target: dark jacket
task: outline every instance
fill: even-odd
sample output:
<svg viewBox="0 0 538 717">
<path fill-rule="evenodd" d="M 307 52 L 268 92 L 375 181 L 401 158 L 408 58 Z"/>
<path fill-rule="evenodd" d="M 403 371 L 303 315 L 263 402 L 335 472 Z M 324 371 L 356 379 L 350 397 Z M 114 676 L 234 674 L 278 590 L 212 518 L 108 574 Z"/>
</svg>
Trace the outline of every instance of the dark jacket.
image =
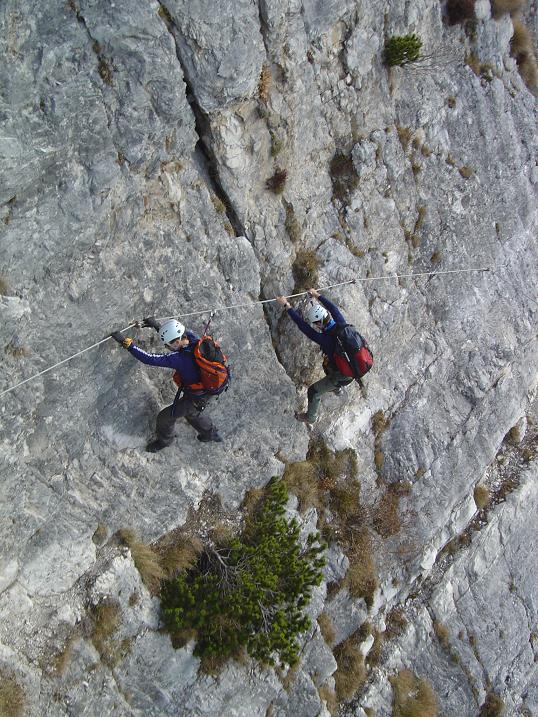
<svg viewBox="0 0 538 717">
<path fill-rule="evenodd" d="M 329 312 L 335 323 L 336 324 L 327 329 L 318 332 L 305 321 L 298 312 L 293 309 L 288 309 L 288 313 L 291 318 L 305 335 L 320 346 L 321 350 L 327 357 L 330 365 L 335 369 L 334 360 L 334 354 L 336 346 L 336 330 L 338 326 L 342 326 L 347 323 L 344 317 L 338 308 L 324 296 L 320 295 L 319 301 Z"/>
<path fill-rule="evenodd" d="M 200 372 L 193 355 L 194 346 L 199 339 L 196 335 L 189 331 L 184 334 L 189 340 L 189 346 L 182 349 L 165 354 L 157 354 L 149 353 L 132 344 L 128 350 L 136 359 L 147 365 L 155 366 L 174 369 L 179 375 L 183 386 L 188 387 L 189 385 L 199 383 L 201 379 Z"/>
</svg>

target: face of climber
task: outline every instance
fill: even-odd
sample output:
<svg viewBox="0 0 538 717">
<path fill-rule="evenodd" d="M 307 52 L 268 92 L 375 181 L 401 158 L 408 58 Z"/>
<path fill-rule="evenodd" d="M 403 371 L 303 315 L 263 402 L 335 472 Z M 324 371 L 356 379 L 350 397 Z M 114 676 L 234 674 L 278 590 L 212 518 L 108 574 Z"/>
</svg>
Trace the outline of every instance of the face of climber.
<svg viewBox="0 0 538 717">
<path fill-rule="evenodd" d="M 167 347 L 171 350 L 179 350 L 186 347 L 189 343 L 189 339 L 185 337 L 181 338 L 178 338 L 173 341 L 166 344 Z"/>
</svg>

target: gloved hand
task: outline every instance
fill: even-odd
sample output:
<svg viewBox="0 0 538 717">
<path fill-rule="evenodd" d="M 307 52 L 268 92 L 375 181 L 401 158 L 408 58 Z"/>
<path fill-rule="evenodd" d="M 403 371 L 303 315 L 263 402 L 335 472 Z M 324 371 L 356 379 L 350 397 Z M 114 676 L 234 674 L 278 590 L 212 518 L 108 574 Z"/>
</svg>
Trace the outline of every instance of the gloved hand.
<svg viewBox="0 0 538 717">
<path fill-rule="evenodd" d="M 144 318 L 142 322 L 142 327 L 149 327 L 153 328 L 158 331 L 159 331 L 160 327 L 160 325 L 155 318 L 156 317 L 151 316 L 150 317 Z"/>
<path fill-rule="evenodd" d="M 132 338 L 128 337 L 123 337 L 119 331 L 110 333 L 110 337 L 112 338 L 117 342 L 123 346 L 121 347 L 128 349 L 133 342 Z"/>
</svg>

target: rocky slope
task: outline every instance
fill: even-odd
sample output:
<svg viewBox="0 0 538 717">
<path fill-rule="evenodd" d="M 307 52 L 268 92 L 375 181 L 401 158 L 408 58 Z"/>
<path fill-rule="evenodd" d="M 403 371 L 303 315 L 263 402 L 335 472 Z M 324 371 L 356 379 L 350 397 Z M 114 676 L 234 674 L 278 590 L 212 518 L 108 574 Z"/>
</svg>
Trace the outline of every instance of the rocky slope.
<svg viewBox="0 0 538 717">
<path fill-rule="evenodd" d="M 167 316 L 238 304 L 242 307 L 216 313 L 212 327 L 222 339 L 233 367 L 233 388 L 211 409 L 225 444 L 202 446 L 188 425 L 178 423 L 178 439 L 169 450 L 152 456 L 143 451 L 158 409 L 174 396 L 167 373 L 145 368 L 108 341 L 1 397 L 0 655 L 2 680 L 14 685 L 27 715 L 324 715 L 331 709 L 338 645 L 349 639 L 370 655 L 367 678 L 354 698 L 340 702 L 341 714 L 392 715 L 391 677 L 404 667 L 430 681 L 444 716 L 475 716 L 490 692 L 500 696 L 509 715 L 538 714 L 534 526 L 537 496 L 535 393 L 537 385 L 537 180 L 536 102 L 509 53 L 514 21 L 507 13 L 494 20 L 488 0 L 478 0 L 474 22 L 447 26 L 439 2 L 278 0 L 194 1 L 82 0 L 5 0 L 0 13 L 0 151 L 2 391 L 148 314 Z M 336 543 L 331 548 L 326 581 L 316 593 L 309 612 L 331 617 L 335 644 L 328 645 L 316 623 L 305 639 L 301 668 L 286 680 L 273 671 L 230 663 L 218 678 L 199 674 L 192 643 L 177 651 L 159 630 L 158 602 L 144 587 L 129 552 L 112 538 L 117 529 L 132 528 L 148 543 L 197 516 L 206 526 L 221 513 L 233 520 L 245 493 L 305 456 L 311 436 L 292 418 L 320 364 L 316 352 L 274 305 L 258 301 L 310 285 L 327 286 L 352 281 L 327 293 L 370 340 L 377 363 L 362 392 L 356 387 L 325 400 L 314 434 L 334 450 L 355 450 L 378 585 L 371 603 L 351 597 L 342 582 L 348 563 Z M 108 660 L 86 629 L 88 611 L 105 597 L 118 601 L 121 615 L 112 639 L 121 650 Z M 420 66 L 387 70 L 382 61 L 387 36 L 418 32 L 429 57 Z M 394 525 L 381 529 L 379 521 L 395 485 L 401 488 Z M 397 279 L 402 274 L 486 267 L 490 271 Z M 476 485 L 487 486 L 492 503 L 478 511 Z M 208 317 L 207 311 L 185 319 L 198 332 Z M 142 331 L 141 344 L 158 351 L 150 331 Z M 535 2 L 524 14 L 528 27 L 537 21 Z M 313 508 L 301 518 L 314 528 L 317 516 Z M 398 613 L 400 630 L 385 630 Z"/>
</svg>

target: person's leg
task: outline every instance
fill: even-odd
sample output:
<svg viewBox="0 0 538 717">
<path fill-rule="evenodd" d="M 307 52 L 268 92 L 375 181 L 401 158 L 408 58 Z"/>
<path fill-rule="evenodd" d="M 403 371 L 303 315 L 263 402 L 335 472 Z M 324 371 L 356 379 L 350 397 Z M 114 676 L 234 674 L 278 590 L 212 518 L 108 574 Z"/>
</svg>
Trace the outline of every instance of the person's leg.
<svg viewBox="0 0 538 717">
<path fill-rule="evenodd" d="M 174 435 L 174 427 L 176 419 L 176 415 L 172 415 L 173 404 L 161 410 L 157 417 L 156 424 L 156 431 L 157 437 L 146 445 L 146 450 L 149 452 L 156 452 L 169 445 L 172 443 Z"/>
<path fill-rule="evenodd" d="M 326 377 L 315 383 L 310 386 L 307 393 L 308 401 L 308 407 L 306 413 L 306 422 L 313 423 L 315 422 L 320 401 L 323 394 L 333 391 L 338 387 L 338 379 L 329 375 L 326 376 Z"/>
<path fill-rule="evenodd" d="M 216 428 L 210 418 L 206 415 L 203 412 L 211 399 L 208 397 L 193 398 L 185 397 L 184 410 L 182 414 L 198 433 L 198 439 L 203 442 L 213 441 L 218 442 L 222 440 Z"/>
<path fill-rule="evenodd" d="M 176 415 L 172 415 L 173 404 L 166 407 L 159 412 L 156 422 L 156 432 L 158 441 L 165 445 L 169 445 L 172 443 L 174 436 L 174 428 L 177 417 Z"/>
</svg>

